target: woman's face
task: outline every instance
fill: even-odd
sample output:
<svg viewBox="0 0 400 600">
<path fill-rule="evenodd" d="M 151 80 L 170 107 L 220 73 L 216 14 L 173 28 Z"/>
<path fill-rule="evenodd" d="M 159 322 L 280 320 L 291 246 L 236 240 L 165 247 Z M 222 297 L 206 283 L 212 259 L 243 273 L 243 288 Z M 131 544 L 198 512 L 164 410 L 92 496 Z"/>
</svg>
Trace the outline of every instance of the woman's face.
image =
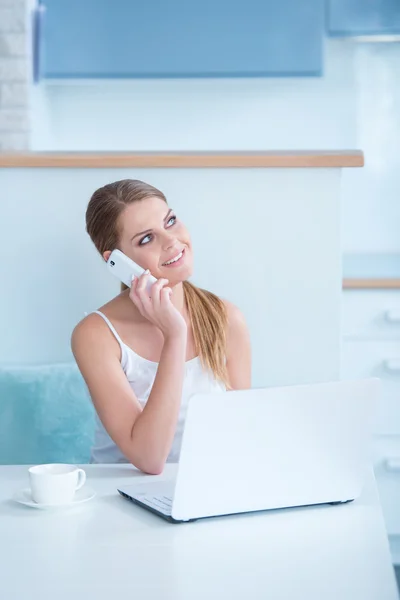
<svg viewBox="0 0 400 600">
<path fill-rule="evenodd" d="M 192 249 L 190 235 L 175 213 L 161 198 L 152 197 L 144 200 L 135 202 L 127 206 L 120 218 L 120 224 L 122 231 L 119 245 L 122 252 L 142 267 L 149 270 L 154 277 L 168 279 L 171 287 L 189 278 L 192 273 Z"/>
</svg>

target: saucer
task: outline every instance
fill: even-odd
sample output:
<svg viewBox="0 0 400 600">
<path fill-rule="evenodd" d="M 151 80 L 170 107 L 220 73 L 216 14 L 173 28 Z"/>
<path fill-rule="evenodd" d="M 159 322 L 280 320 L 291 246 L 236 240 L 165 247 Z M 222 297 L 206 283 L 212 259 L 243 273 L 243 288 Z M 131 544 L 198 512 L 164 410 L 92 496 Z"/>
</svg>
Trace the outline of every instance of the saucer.
<svg viewBox="0 0 400 600">
<path fill-rule="evenodd" d="M 33 501 L 30 488 L 26 488 L 14 494 L 13 498 L 15 502 L 34 508 L 45 510 L 56 510 L 69 508 L 81 504 L 90 500 L 95 497 L 96 493 L 92 488 L 85 486 L 84 487 L 76 491 L 72 502 L 60 505 L 56 505 L 37 503 Z"/>
</svg>

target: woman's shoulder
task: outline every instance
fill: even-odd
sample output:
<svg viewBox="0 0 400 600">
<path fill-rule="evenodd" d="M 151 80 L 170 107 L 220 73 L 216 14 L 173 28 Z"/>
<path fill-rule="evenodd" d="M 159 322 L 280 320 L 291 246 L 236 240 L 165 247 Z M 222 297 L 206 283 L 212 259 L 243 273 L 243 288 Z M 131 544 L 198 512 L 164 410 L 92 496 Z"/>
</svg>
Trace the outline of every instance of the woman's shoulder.
<svg viewBox="0 0 400 600">
<path fill-rule="evenodd" d="M 227 351 L 229 355 L 231 349 L 240 346 L 244 343 L 247 343 L 249 338 L 249 333 L 246 319 L 242 311 L 233 303 L 225 299 L 221 299 L 225 306 L 227 314 Z"/>
<path fill-rule="evenodd" d="M 83 346 L 86 348 L 104 343 L 109 336 L 107 331 L 108 327 L 103 318 L 95 312 L 91 312 L 76 324 L 71 335 L 71 345 L 74 352 L 79 347 Z"/>
<path fill-rule="evenodd" d="M 88 344 L 93 343 L 98 343 L 110 339 L 110 328 L 108 323 L 117 322 L 127 309 L 127 303 L 126 294 L 122 293 L 101 306 L 96 310 L 89 313 L 74 327 L 71 338 L 72 343 L 82 343 L 84 339 Z"/>
<path fill-rule="evenodd" d="M 221 298 L 226 310 L 228 322 L 228 327 L 239 327 L 245 325 L 246 321 L 244 315 L 237 305 L 223 298 Z"/>
</svg>

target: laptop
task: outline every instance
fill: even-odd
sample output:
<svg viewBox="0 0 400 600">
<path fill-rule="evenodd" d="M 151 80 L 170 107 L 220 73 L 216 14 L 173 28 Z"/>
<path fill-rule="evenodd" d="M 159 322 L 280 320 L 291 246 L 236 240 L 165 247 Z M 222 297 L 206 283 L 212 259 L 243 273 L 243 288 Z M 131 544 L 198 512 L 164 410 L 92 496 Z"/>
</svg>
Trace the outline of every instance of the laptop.
<svg viewBox="0 0 400 600">
<path fill-rule="evenodd" d="M 123 497 L 173 523 L 189 522 L 196 519 L 266 510 L 350 502 L 360 496 L 367 471 L 371 464 L 371 442 L 374 418 L 381 381 L 376 378 L 355 381 L 344 381 L 232 391 L 194 394 L 189 401 L 177 473 L 174 481 L 147 480 L 143 483 L 122 486 L 117 490 Z"/>
</svg>

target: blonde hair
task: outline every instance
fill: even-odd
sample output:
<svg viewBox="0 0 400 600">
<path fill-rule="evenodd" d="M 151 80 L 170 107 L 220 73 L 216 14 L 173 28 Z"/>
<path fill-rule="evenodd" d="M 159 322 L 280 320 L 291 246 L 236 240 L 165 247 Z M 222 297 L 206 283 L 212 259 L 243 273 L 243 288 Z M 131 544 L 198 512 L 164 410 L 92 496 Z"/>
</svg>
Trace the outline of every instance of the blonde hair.
<svg viewBox="0 0 400 600">
<path fill-rule="evenodd" d="M 197 287 L 188 281 L 183 281 L 184 298 L 193 331 L 196 352 L 199 356 L 203 367 L 212 371 L 214 377 L 222 382 L 229 390 L 230 386 L 225 361 L 226 349 L 227 312 L 223 301 L 216 295 L 208 291 Z M 101 255 L 108 250 L 112 250 L 118 247 L 120 232 L 120 217 L 127 205 L 151 197 L 161 198 L 167 205 L 167 200 L 163 193 L 156 188 L 139 180 L 125 179 L 108 184 L 96 190 L 91 197 L 86 212 L 86 230 L 95 246 Z M 121 290 L 127 289 L 127 285 L 121 284 Z"/>
</svg>

